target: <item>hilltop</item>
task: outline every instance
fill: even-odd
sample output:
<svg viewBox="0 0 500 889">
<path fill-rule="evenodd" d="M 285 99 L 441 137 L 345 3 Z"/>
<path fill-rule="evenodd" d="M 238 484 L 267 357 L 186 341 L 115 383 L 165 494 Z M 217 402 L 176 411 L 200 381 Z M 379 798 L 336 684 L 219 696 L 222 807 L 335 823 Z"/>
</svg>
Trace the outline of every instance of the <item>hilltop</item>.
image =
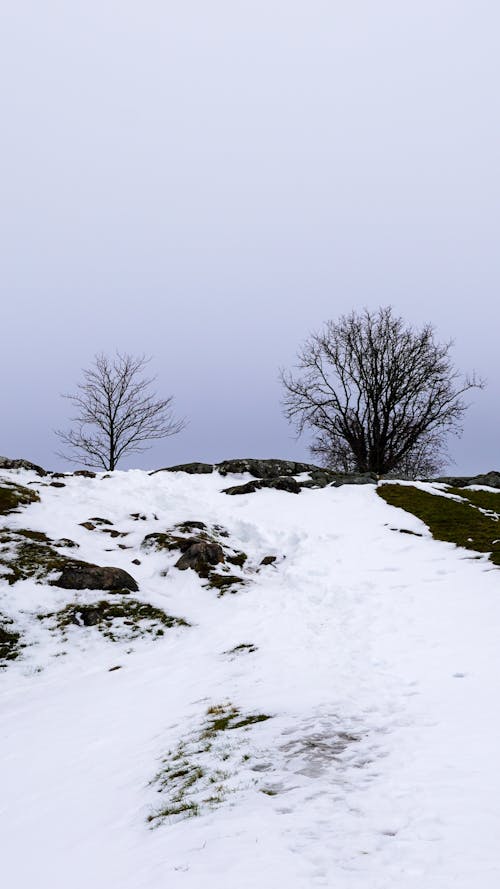
<svg viewBox="0 0 500 889">
<path fill-rule="evenodd" d="M 500 877 L 498 854 L 500 777 L 495 765 L 499 743 L 500 609 L 500 477 L 496 472 L 472 478 L 414 482 L 337 475 L 305 463 L 239 460 L 215 464 L 188 464 L 155 472 L 51 473 L 29 462 L 0 460 L 0 669 L 3 875 L 6 885 L 30 889 L 161 889 L 254 889 L 327 887 L 385 889 L 494 889 Z"/>
</svg>

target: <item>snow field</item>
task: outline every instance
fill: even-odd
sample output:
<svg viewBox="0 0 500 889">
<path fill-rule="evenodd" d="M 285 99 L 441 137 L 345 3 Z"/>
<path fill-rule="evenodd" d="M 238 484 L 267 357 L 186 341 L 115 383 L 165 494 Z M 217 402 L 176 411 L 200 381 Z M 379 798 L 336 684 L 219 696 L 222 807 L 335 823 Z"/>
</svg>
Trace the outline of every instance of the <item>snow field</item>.
<svg viewBox="0 0 500 889">
<path fill-rule="evenodd" d="M 66 488 L 39 487 L 42 501 L 6 518 L 6 526 L 42 530 L 51 538 L 69 537 L 79 543 L 77 558 L 130 571 L 140 585 L 138 597 L 192 623 L 191 627 L 166 630 L 163 639 L 111 644 L 93 628 L 72 627 L 65 644 L 36 619 L 35 613 L 62 607 L 69 601 L 96 601 L 103 594 L 77 593 L 27 581 L 0 585 L 0 610 L 16 619 L 33 644 L 0 675 L 2 718 L 0 730 L 2 870 L 6 884 L 24 889 L 161 889 L 219 889 L 327 887 L 385 889 L 496 889 L 500 881 L 500 775 L 495 763 L 499 742 L 500 613 L 498 573 L 486 560 L 472 561 L 469 552 L 433 540 L 418 519 L 381 501 L 372 486 L 302 491 L 299 496 L 268 490 L 230 498 L 219 491 L 243 478 L 131 471 L 97 479 L 68 478 Z M 147 819 L 166 799 L 152 782 L 166 756 L 183 744 L 192 760 L 211 707 L 232 705 L 243 715 L 266 714 L 273 718 L 239 729 L 220 732 L 202 760 L 205 774 L 226 772 L 219 806 L 200 805 L 200 815 L 182 821 L 172 816 L 153 829 Z M 267 555 L 278 555 L 278 563 L 247 574 L 249 584 L 233 595 L 207 590 L 194 572 L 172 568 L 178 554 L 141 551 L 143 536 L 191 518 L 226 527 L 229 544 L 245 551 L 253 568 Z M 107 535 L 79 527 L 92 516 L 103 516 L 127 534 L 124 551 Z M 37 479 L 28 472 L 8 474 L 23 484 Z M 244 643 L 257 647 L 253 653 L 226 654 Z M 422 538 L 396 533 L 391 527 L 420 531 Z M 129 518 L 134 511 L 148 515 L 145 521 Z"/>
</svg>

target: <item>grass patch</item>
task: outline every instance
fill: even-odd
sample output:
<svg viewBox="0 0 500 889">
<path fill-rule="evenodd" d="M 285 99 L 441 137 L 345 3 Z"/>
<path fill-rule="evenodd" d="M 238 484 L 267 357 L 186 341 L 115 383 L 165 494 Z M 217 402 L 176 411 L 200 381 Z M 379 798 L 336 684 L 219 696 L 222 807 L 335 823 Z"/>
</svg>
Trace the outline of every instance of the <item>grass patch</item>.
<svg viewBox="0 0 500 889">
<path fill-rule="evenodd" d="M 172 617 L 162 610 L 151 605 L 137 600 L 127 598 L 122 600 L 114 601 L 103 600 L 90 604 L 70 603 L 61 610 L 38 615 L 39 620 L 51 620 L 56 628 L 64 634 L 69 627 L 95 627 L 106 637 L 113 641 L 131 640 L 148 635 L 155 639 L 164 635 L 165 629 L 181 626 L 190 626 L 183 618 Z"/>
<path fill-rule="evenodd" d="M 213 706 L 207 711 L 208 721 L 202 735 L 203 738 L 209 738 L 220 732 L 245 728 L 255 724 L 269 720 L 271 716 L 263 714 L 247 715 L 242 715 L 238 709 L 228 705 Z"/>
<path fill-rule="evenodd" d="M 244 714 L 236 707 L 228 703 L 210 707 L 201 726 L 173 750 L 169 751 L 162 759 L 161 768 L 150 783 L 155 786 L 158 792 L 166 797 L 165 803 L 152 812 L 147 820 L 154 828 L 167 820 L 178 820 L 199 815 L 205 810 L 214 808 L 223 803 L 229 795 L 241 789 L 241 773 L 246 770 L 246 786 L 253 786 L 257 780 L 250 767 L 251 757 L 247 752 L 242 758 L 241 746 L 249 743 L 246 734 L 227 737 L 226 733 L 231 730 L 247 728 L 272 717 L 262 714 Z"/>
<path fill-rule="evenodd" d="M 235 655 L 253 653 L 257 651 L 257 647 L 252 643 L 241 643 L 233 648 L 222 653 L 230 656 Z"/>
<path fill-rule="evenodd" d="M 32 503 L 41 501 L 39 495 L 34 491 L 24 486 L 9 482 L 4 481 L 0 488 L 0 514 L 5 515 L 17 510 L 22 506 L 26 506 Z"/>
<path fill-rule="evenodd" d="M 229 591 L 233 593 L 238 591 L 231 588 L 236 586 L 240 587 L 245 585 L 245 580 L 239 576 L 228 574 L 224 574 L 216 572 L 211 572 L 208 576 L 208 584 L 204 585 L 209 589 L 217 589 L 220 597 Z"/>
<path fill-rule="evenodd" d="M 18 531 L 3 529 L 0 533 L 0 565 L 7 569 L 6 579 L 9 584 L 28 579 L 42 580 L 52 572 L 62 570 L 68 562 L 67 557 L 61 555 L 50 545 L 51 541 L 41 532 L 24 530 Z"/>
<path fill-rule="evenodd" d="M 491 561 L 496 565 L 500 565 L 500 525 L 496 517 L 487 515 L 478 508 L 479 503 L 475 504 L 467 497 L 468 502 L 459 501 L 423 491 L 413 486 L 393 484 L 383 484 L 378 487 L 377 492 L 389 505 L 401 508 L 414 515 L 426 524 L 435 539 L 452 543 L 464 548 L 482 553 L 489 553 Z M 487 492 L 468 492 L 469 495 Z M 453 494 L 455 489 L 450 489 Z M 459 489 L 462 497 L 462 489 Z"/>
<path fill-rule="evenodd" d="M 473 505 L 479 508 L 495 514 L 500 517 L 500 492 L 482 491 L 472 491 L 467 488 L 461 488 L 449 487 L 447 491 L 463 498 Z"/>
<path fill-rule="evenodd" d="M 6 667 L 8 662 L 16 659 L 20 656 L 22 646 L 20 633 L 12 629 L 13 621 L 5 616 L 0 616 L 0 669 Z"/>
</svg>

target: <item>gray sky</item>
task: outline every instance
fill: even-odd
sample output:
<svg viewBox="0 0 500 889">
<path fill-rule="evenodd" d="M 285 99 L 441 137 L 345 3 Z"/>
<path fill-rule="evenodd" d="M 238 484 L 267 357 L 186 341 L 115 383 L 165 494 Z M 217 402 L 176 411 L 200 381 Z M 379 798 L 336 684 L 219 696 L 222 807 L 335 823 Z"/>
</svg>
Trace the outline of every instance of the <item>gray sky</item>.
<svg viewBox="0 0 500 889">
<path fill-rule="evenodd" d="M 455 338 L 455 363 L 488 378 L 488 390 L 474 394 L 461 442 L 451 443 L 457 473 L 500 468 L 499 447 L 499 104 L 498 97 L 500 8 L 495 0 L 348 0 L 160 0 L 4 0 L 0 12 L 0 146 L 1 416 L 0 452 L 58 467 L 52 429 L 63 424 L 69 408 L 58 393 L 73 389 L 97 350 L 151 353 L 160 391 L 175 394 L 178 411 L 190 418 L 189 428 L 132 463 L 153 467 L 190 459 L 216 460 L 239 455 L 307 457 L 306 442 L 297 442 L 280 413 L 277 367 L 291 365 L 301 340 L 325 320 L 354 309 L 391 303 L 409 322 L 434 322 L 440 339 Z"/>
</svg>

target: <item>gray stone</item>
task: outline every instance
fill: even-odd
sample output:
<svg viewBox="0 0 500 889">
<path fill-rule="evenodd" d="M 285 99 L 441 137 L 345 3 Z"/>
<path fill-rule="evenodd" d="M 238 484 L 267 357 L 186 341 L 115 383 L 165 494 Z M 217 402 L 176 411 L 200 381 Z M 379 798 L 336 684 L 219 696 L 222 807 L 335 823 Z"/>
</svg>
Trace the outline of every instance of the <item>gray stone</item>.
<svg viewBox="0 0 500 889">
<path fill-rule="evenodd" d="M 43 468 L 24 459 L 11 459 L 0 455 L 0 469 L 23 469 L 35 472 L 39 475 L 44 476 L 48 474 Z"/>
<path fill-rule="evenodd" d="M 186 570 L 191 567 L 201 577 L 208 577 L 213 566 L 225 562 L 224 552 L 222 548 L 219 544 L 209 541 L 201 540 L 195 540 L 190 543 L 174 566 L 180 570 Z"/>
<path fill-rule="evenodd" d="M 194 462 L 190 463 L 180 464 L 174 466 L 161 468 L 153 471 L 149 475 L 153 475 L 160 472 L 184 472 L 188 474 L 211 474 L 214 470 L 214 466 L 215 465 L 201 462 Z"/>
<path fill-rule="evenodd" d="M 488 473 L 465 477 L 441 477 L 429 480 L 442 483 L 455 487 L 465 487 L 473 485 L 489 486 L 496 489 L 500 489 L 500 472 L 496 471 L 489 471 Z"/>
<path fill-rule="evenodd" d="M 124 590 L 138 591 L 138 585 L 132 576 L 122 569 L 114 567 L 102 567 L 87 563 L 80 562 L 67 564 L 62 571 L 60 578 L 52 583 L 53 585 L 64 589 L 81 590 L 87 589 L 94 590 L 101 590 L 113 592 L 120 592 Z"/>
</svg>

